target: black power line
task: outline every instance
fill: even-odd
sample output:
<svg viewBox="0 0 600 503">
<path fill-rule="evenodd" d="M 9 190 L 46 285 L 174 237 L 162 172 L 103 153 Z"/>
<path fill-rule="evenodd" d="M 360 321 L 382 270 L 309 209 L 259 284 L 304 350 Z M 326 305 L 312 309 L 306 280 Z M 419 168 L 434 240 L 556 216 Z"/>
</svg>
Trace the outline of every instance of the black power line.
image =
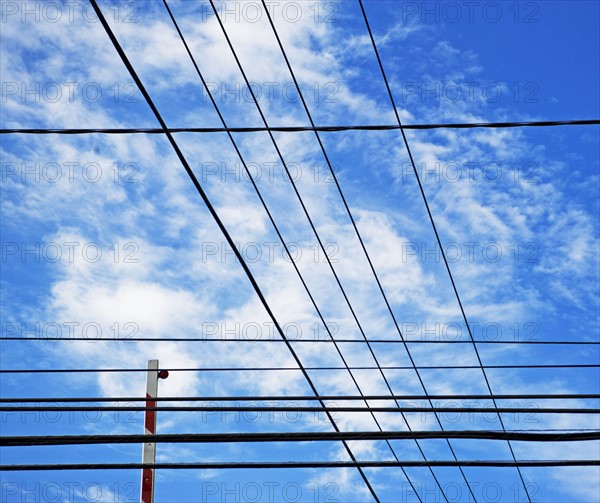
<svg viewBox="0 0 600 503">
<path fill-rule="evenodd" d="M 374 432 L 299 432 L 235 433 L 135 434 L 107 435 L 15 436 L 0 437 L 0 446 L 5 447 L 65 445 L 83 445 L 141 443 L 217 443 L 274 442 L 361 441 L 420 439 L 443 439 L 452 438 L 461 439 L 506 440 L 537 442 L 591 441 L 600 439 L 600 431 L 580 433 L 530 433 L 495 431 L 376 431 Z"/>
<path fill-rule="evenodd" d="M 381 73 L 394 114 L 401 133 L 404 145 L 408 154 L 427 213 L 438 244 L 442 248 L 441 252 L 448 275 L 470 338 L 473 342 L 473 348 L 478 361 L 488 390 L 491 396 L 493 392 L 480 356 L 463 306 L 448 262 L 442 244 L 431 210 L 410 149 L 405 130 L 401 128 L 402 124 L 390 86 L 383 65 L 367 16 L 362 0 L 358 0 L 363 17 L 369 36 Z M 529 502 L 531 503 L 531 498 L 520 469 L 517 465 L 517 470 Z M 509 440 L 507 442 L 512 458 L 516 463 L 516 458 Z M 501 415 L 498 413 L 498 418 L 503 429 L 505 429 Z M 469 485 L 470 494 L 474 496 Z"/>
<path fill-rule="evenodd" d="M 335 366 L 305 367 L 300 368 L 296 367 L 227 367 L 219 368 L 215 367 L 203 368 L 169 368 L 169 372 L 207 372 L 282 371 L 299 371 L 303 370 L 318 371 L 345 370 L 444 370 L 471 369 L 480 369 L 478 365 L 450 365 L 448 366 L 353 366 L 345 367 Z M 9 374 L 20 373 L 129 373 L 146 373 L 148 369 L 114 368 L 104 369 L 0 369 L 0 374 L 5 373 Z M 572 368 L 600 368 L 600 364 L 525 364 L 523 365 L 486 365 L 486 369 L 549 369 Z"/>
<path fill-rule="evenodd" d="M 526 467 L 549 467 L 600 466 L 600 460 L 580 459 L 576 460 L 529 460 L 507 461 L 480 460 L 442 461 L 363 461 L 359 462 L 349 461 L 314 462 L 260 462 L 200 463 L 196 462 L 182 463 L 96 463 L 80 464 L 82 463 L 0 465 L 0 471 L 21 471 L 98 470 L 133 469 L 137 470 L 145 468 L 160 469 L 273 469 L 280 468 L 284 469 L 297 468 L 303 469 L 316 468 L 370 468 L 405 467 L 494 467 L 503 468 Z"/>
<path fill-rule="evenodd" d="M 0 337 L 0 341 L 87 341 L 93 343 L 97 341 L 128 342 L 148 342 L 152 341 L 161 342 L 217 342 L 266 343 L 287 343 L 282 339 L 256 339 L 244 338 L 234 339 L 201 337 L 191 338 L 175 337 L 171 338 L 149 337 L 125 338 L 103 338 L 75 337 L 25 337 L 12 336 L 8 337 Z M 474 340 L 477 345 L 486 344 L 538 345 L 600 345 L 600 341 L 528 341 Z M 376 344 L 473 344 L 472 340 L 422 340 L 374 339 L 369 339 L 369 343 Z M 295 343 L 356 343 L 365 344 L 363 339 L 292 339 L 288 338 L 286 342 Z"/>
<path fill-rule="evenodd" d="M 483 400 L 504 400 L 513 399 L 524 400 L 537 399 L 541 400 L 572 399 L 580 400 L 587 399 L 600 399 L 600 394 L 505 394 L 493 395 L 471 394 L 417 395 L 410 395 L 363 395 L 357 396 L 347 395 L 320 395 L 320 400 L 345 401 L 400 400 L 464 400 L 468 399 Z M 275 396 L 222 396 L 188 397 L 184 396 L 172 397 L 155 397 L 151 400 L 157 402 L 186 401 L 222 401 L 276 401 L 280 400 L 291 401 L 317 401 L 316 396 L 296 395 L 279 395 Z M 43 398 L 16 397 L 12 398 L 0 398 L 0 403 L 11 403 L 15 402 L 30 403 L 73 402 L 144 402 L 148 399 L 144 397 L 52 397 Z"/>
<path fill-rule="evenodd" d="M 213 412 L 217 411 L 226 412 L 264 412 L 268 411 L 275 412 L 364 412 L 373 413 L 377 412 L 394 413 L 473 413 L 532 413 L 571 414 L 600 414 L 600 408 L 558 408 L 504 407 L 441 407 L 432 406 L 428 407 L 404 406 L 399 404 L 394 407 L 375 407 L 371 406 L 363 407 L 334 406 L 330 404 L 323 407 L 293 405 L 295 406 L 270 405 L 262 406 L 249 405 L 239 406 L 218 406 L 214 405 L 196 406 L 161 406 L 151 407 L 123 405 L 119 406 L 0 406 L 0 413 L 15 412 L 53 412 L 94 411 L 98 412 L 121 411 L 135 412 L 140 411 L 199 412 Z"/>
<path fill-rule="evenodd" d="M 578 125 L 600 125 L 600 119 L 586 120 L 531 121 L 495 122 L 457 123 L 448 123 L 388 125 L 345 125 L 323 126 L 282 126 L 248 127 L 229 127 L 213 128 L 203 127 L 169 128 L 165 130 L 158 128 L 6 128 L 0 129 L 0 134 L 52 134 L 71 135 L 100 133 L 101 134 L 164 134 L 166 130 L 171 133 L 221 133 L 225 132 L 238 133 L 265 132 L 305 132 L 310 131 L 325 132 L 406 130 L 459 129 L 488 128 L 542 127 Z"/>
</svg>

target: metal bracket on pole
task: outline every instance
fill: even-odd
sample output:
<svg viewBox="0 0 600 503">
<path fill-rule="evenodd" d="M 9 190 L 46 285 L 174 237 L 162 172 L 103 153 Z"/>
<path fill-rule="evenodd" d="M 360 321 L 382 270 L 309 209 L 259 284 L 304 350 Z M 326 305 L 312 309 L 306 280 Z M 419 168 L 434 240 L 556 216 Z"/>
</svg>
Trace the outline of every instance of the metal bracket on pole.
<svg viewBox="0 0 600 503">
<path fill-rule="evenodd" d="M 158 389 L 158 378 L 166 379 L 169 376 L 168 371 L 162 370 L 158 370 L 159 364 L 159 360 L 148 360 L 147 369 L 146 408 L 155 408 Z M 141 490 L 140 499 L 141 503 L 153 503 L 154 499 L 154 469 L 148 468 L 142 468 Z M 142 462 L 151 464 L 155 463 L 156 443 L 149 442 L 143 444 Z M 145 434 L 156 434 L 156 410 L 145 410 Z"/>
</svg>

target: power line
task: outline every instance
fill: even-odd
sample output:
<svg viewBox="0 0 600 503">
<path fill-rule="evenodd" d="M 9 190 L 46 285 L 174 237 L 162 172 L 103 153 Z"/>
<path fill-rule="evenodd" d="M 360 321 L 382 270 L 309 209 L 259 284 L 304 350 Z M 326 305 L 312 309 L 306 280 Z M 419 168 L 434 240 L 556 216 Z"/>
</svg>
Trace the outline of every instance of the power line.
<svg viewBox="0 0 600 503">
<path fill-rule="evenodd" d="M 162 134 L 166 131 L 170 133 L 221 133 L 225 132 L 236 133 L 269 132 L 304 132 L 311 131 L 322 132 L 367 131 L 412 130 L 455 129 L 494 128 L 544 127 L 582 125 L 600 125 L 600 120 L 596 119 L 586 120 L 529 121 L 497 122 L 451 123 L 417 124 L 395 125 L 345 125 L 323 126 L 279 126 L 257 127 L 229 127 L 213 128 L 203 127 L 169 128 L 164 129 L 158 128 L 6 128 L 0 129 L 0 134 L 34 134 L 38 135 L 51 134 L 69 135 L 94 134 Z"/>
<path fill-rule="evenodd" d="M 365 407 L 329 406 L 322 407 L 306 406 L 282 406 L 278 405 L 256 406 L 252 405 L 236 406 L 217 406 L 213 405 L 197 406 L 161 406 L 151 407 L 122 405 L 124 406 L 0 406 L 0 413 L 15 412 L 63 412 L 84 411 L 89 412 L 93 411 L 100 412 L 120 411 L 137 412 L 143 411 L 186 412 L 278 412 L 342 412 L 395 413 L 479 413 L 498 413 L 563 414 L 600 414 L 600 408 L 558 408 L 506 407 L 438 407 L 440 406 L 421 407 L 397 405 L 393 407 L 377 407 L 369 406 Z"/>
<path fill-rule="evenodd" d="M 368 19 L 362 0 L 358 0 L 363 17 L 369 36 L 387 91 L 394 113 L 395 117 L 401 133 L 404 145 L 408 154 L 426 210 L 438 244 L 442 248 L 441 252 L 448 275 L 470 338 L 473 342 L 473 348 L 480 366 L 487 387 L 490 395 L 493 393 L 484 367 L 472 334 L 470 326 L 464 309 L 445 253 L 442 244 L 429 204 L 414 161 L 404 129 L 401 128 L 402 124 L 388 80 L 383 65 Z M 531 498 L 519 467 L 517 465 L 517 470 L 529 502 L 531 503 Z M 507 442 L 512 458 L 516 463 L 516 458 L 509 440 Z M 498 418 L 503 429 L 505 429 L 501 415 L 498 413 Z M 469 489 L 472 496 L 473 493 L 469 485 Z"/>
<path fill-rule="evenodd" d="M 320 395 L 320 400 L 345 401 L 400 400 L 463 400 L 467 399 L 484 400 L 494 399 L 498 400 L 519 399 L 523 400 L 534 399 L 544 400 L 585 399 L 600 399 L 600 394 L 503 394 L 493 395 L 471 394 L 441 394 L 415 395 L 411 394 L 397 395 L 362 395 L 358 396 L 348 395 Z M 287 395 L 264 396 L 210 396 L 200 397 L 196 396 L 154 397 L 153 401 L 161 402 L 184 401 L 273 401 L 283 400 L 290 401 L 318 401 L 318 397 L 303 395 Z M 145 402 L 147 397 L 47 397 L 43 398 L 21 397 L 0 398 L 0 403 L 21 402 L 25 403 L 78 402 Z"/>
<path fill-rule="evenodd" d="M 335 366 L 305 367 L 300 368 L 296 367 L 223 367 L 195 368 L 169 368 L 169 372 L 213 372 L 276 371 L 299 371 L 303 369 L 313 371 L 352 370 L 445 370 L 472 369 L 479 369 L 479 365 L 451 365 L 449 366 L 354 366 L 345 367 Z M 5 373 L 101 373 L 107 372 L 120 373 L 146 373 L 147 369 L 116 368 L 96 369 L 49 369 L 0 369 L 0 374 Z M 600 364 L 526 364 L 524 365 L 486 365 L 486 369 L 548 369 L 571 368 L 600 368 Z"/>
<path fill-rule="evenodd" d="M 280 468 L 284 469 L 297 468 L 303 469 L 316 468 L 370 468 L 405 467 L 494 467 L 503 468 L 526 467 L 535 467 L 600 466 L 600 460 L 580 459 L 576 460 L 529 460 L 509 461 L 479 460 L 443 461 L 439 460 L 431 461 L 359 461 L 301 462 L 246 462 L 204 463 L 200 462 L 178 463 L 80 463 L 0 465 L 0 471 L 27 471 L 90 470 L 141 469 L 145 468 L 160 469 L 273 469 Z"/>
<path fill-rule="evenodd" d="M 600 439 L 600 431 L 580 433 L 530 433 L 495 431 L 448 431 L 439 431 L 329 432 L 306 432 L 198 433 L 97 435 L 25 436 L 8 436 L 0 437 L 0 446 L 5 447 L 37 446 L 119 444 L 155 442 L 153 443 L 209 443 L 286 442 L 359 441 L 422 439 L 442 439 L 453 438 L 460 439 L 505 440 L 540 442 L 593 441 Z"/>
<path fill-rule="evenodd" d="M 357 343 L 364 344 L 364 339 L 286 339 L 254 339 L 244 338 L 234 339 L 201 337 L 191 338 L 175 337 L 171 338 L 149 337 L 125 338 L 109 338 L 69 337 L 26 337 L 10 336 L 8 337 L 0 337 L 0 341 L 62 341 L 66 342 L 75 341 L 87 341 L 93 343 L 97 341 L 128 342 L 211 342 L 270 343 Z M 542 345 L 600 345 L 600 341 L 527 341 L 475 340 L 422 340 L 374 339 L 369 339 L 370 344 L 404 344 L 470 344 L 474 342 L 479 345 L 484 344 Z"/>
</svg>

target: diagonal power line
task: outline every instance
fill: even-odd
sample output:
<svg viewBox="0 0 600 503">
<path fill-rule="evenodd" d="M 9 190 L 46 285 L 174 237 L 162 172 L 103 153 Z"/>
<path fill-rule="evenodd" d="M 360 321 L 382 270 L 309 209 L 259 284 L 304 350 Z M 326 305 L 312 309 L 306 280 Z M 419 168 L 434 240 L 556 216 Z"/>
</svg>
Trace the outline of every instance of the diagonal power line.
<svg viewBox="0 0 600 503">
<path fill-rule="evenodd" d="M 441 253 L 455 295 L 472 343 L 479 365 L 481 368 L 485 383 L 490 394 L 493 394 L 486 372 L 472 334 L 470 326 L 448 262 L 443 249 Z M 371 42 L 387 91 L 398 125 L 402 125 L 395 102 L 372 31 L 364 7 L 362 0 L 358 0 L 365 23 Z M 409 157 L 428 215 L 431 224 L 436 237 L 438 245 L 442 245 L 440 236 L 437 229 L 427 198 L 414 161 L 405 132 L 401 127 L 400 129 L 401 135 Z M 518 474 L 525 491 L 529 503 L 531 503 L 531 498 L 529 494 L 528 489 L 519 466 L 517 465 Z M 516 458 L 511 444 L 508 439 L 507 442 L 513 460 L 516 465 Z M 505 432 L 505 427 L 501 416 L 498 412 L 498 419 Z M 495 407 L 497 403 L 492 399 Z"/>
</svg>

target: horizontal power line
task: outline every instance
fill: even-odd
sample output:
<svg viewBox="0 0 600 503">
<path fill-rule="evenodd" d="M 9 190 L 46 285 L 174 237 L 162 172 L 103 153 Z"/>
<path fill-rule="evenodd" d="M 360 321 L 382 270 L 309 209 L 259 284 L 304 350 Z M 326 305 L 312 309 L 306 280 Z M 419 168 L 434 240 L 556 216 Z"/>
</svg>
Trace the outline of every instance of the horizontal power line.
<svg viewBox="0 0 600 503">
<path fill-rule="evenodd" d="M 380 400 L 424 400 L 485 399 L 540 399 L 544 400 L 553 399 L 600 399 L 600 394 L 497 394 L 493 395 L 471 394 L 456 394 L 432 395 L 425 395 L 320 395 L 319 399 L 328 400 L 351 401 Z M 151 401 L 276 401 L 280 400 L 293 401 L 319 401 L 315 396 L 301 395 L 273 395 L 271 396 L 232 396 L 180 397 L 153 397 Z M 0 398 L 0 403 L 9 403 L 20 402 L 25 403 L 78 402 L 147 402 L 147 397 L 50 397 L 44 398 L 16 397 L 14 398 Z"/>
<path fill-rule="evenodd" d="M 127 338 L 98 338 L 76 337 L 0 337 L 0 341 L 56 341 L 71 342 L 75 341 L 100 342 L 147 342 L 151 341 L 160 342 L 189 342 L 268 343 L 282 343 L 287 342 L 280 339 L 231 339 L 199 337 L 195 338 L 157 338 L 149 337 Z M 474 340 L 475 344 L 502 344 L 525 345 L 600 345 L 600 341 L 528 341 Z M 368 339 L 370 344 L 382 343 L 389 344 L 466 344 L 473 345 L 473 340 L 428 340 L 372 339 Z M 332 343 L 332 339 L 287 339 L 291 343 Z M 335 339 L 336 343 L 365 343 L 364 339 Z"/>
<path fill-rule="evenodd" d="M 474 460 L 412 461 L 363 461 L 359 462 L 347 461 L 315 462 L 250 462 L 200 463 L 196 462 L 184 463 L 94 463 L 82 464 L 78 463 L 64 464 L 40 464 L 0 465 L 0 471 L 18 471 L 99 470 L 132 469 L 139 470 L 144 468 L 159 469 L 256 469 L 325 468 L 354 468 L 358 467 L 371 468 L 404 467 L 493 467 L 501 468 L 534 467 L 600 466 L 600 460 L 520 460 L 514 461 Z"/>
<path fill-rule="evenodd" d="M 285 126 L 257 127 L 183 128 L 69 128 L 62 129 L 52 128 L 10 128 L 0 129 L 0 134 L 53 134 L 72 135 L 97 133 L 106 134 L 151 134 L 180 133 L 222 133 L 281 132 L 305 132 L 309 131 L 326 132 L 335 132 L 361 130 L 367 131 L 408 130 L 455 129 L 490 128 L 542 127 L 576 125 L 600 125 L 600 119 L 586 120 L 533 121 L 503 122 L 446 123 L 400 125 L 362 125 L 330 126 Z"/>
<path fill-rule="evenodd" d="M 485 430 L 479 431 L 474 430 L 456 431 L 393 431 L 343 432 L 334 431 L 320 432 L 216 433 L 132 434 L 111 435 L 9 436 L 0 437 L 0 446 L 7 447 L 73 445 L 121 444 L 144 443 L 204 443 L 289 442 L 338 441 L 428 439 L 449 439 L 510 440 L 518 441 L 541 442 L 589 441 L 600 439 L 600 431 L 577 433 L 533 433 L 494 431 Z"/>
<path fill-rule="evenodd" d="M 448 370 L 465 369 L 480 369 L 480 365 L 456 365 L 454 366 L 383 366 L 379 367 L 369 366 L 358 366 L 342 367 L 338 366 L 308 367 L 304 367 L 305 370 L 315 371 L 348 370 L 387 370 L 437 370 L 450 369 Z M 107 368 L 105 369 L 1 369 L 0 373 L 88 373 L 146 373 L 148 369 L 114 368 Z M 241 372 L 250 371 L 254 372 L 263 371 L 302 371 L 297 367 L 228 367 L 188 368 L 175 368 L 173 369 L 168 367 L 164 369 L 173 372 Z M 483 365 L 487 369 L 524 369 L 547 368 L 553 369 L 564 368 L 600 368 L 600 364 L 531 364 L 529 365 Z"/>
<path fill-rule="evenodd" d="M 175 412 L 308 412 L 358 412 L 413 413 L 461 413 L 465 412 L 474 413 L 487 413 L 491 412 L 508 413 L 542 413 L 565 414 L 600 414 L 600 408 L 555 408 L 507 407 L 440 407 L 403 406 L 399 404 L 394 407 L 367 407 L 333 406 L 331 404 L 324 407 L 310 406 L 258 405 L 232 406 L 207 405 L 201 406 L 156 406 L 152 407 L 123 405 L 119 406 L 0 406 L 0 413 L 15 412 L 72 412 L 76 411 L 95 412 L 125 411 L 130 412 L 152 411 Z"/>
</svg>

